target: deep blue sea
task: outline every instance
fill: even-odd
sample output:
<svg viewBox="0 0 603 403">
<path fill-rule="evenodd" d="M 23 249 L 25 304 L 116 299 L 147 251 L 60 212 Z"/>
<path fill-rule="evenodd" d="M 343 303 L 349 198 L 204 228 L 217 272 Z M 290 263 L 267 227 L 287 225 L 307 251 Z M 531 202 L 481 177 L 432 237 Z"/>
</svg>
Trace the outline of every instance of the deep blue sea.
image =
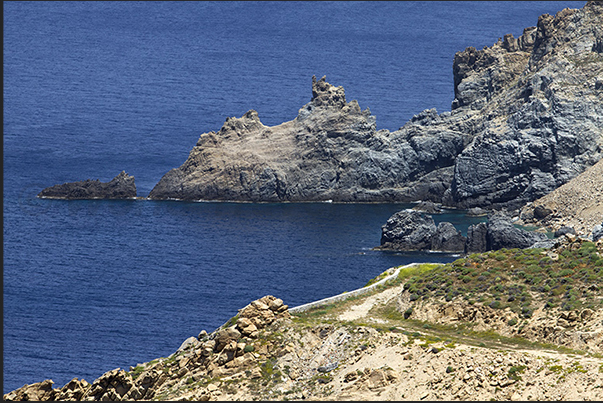
<svg viewBox="0 0 603 403">
<path fill-rule="evenodd" d="M 225 119 L 255 108 L 264 124 L 273 125 L 295 118 L 298 109 L 311 100 L 311 76 L 326 77 L 331 84 L 344 86 L 348 101 L 355 99 L 376 116 L 378 128 L 394 130 L 425 108 L 448 111 L 453 98 L 452 62 L 455 53 L 471 46 L 482 49 L 506 34 L 521 35 L 523 28 L 536 25 L 539 15 L 584 6 L 583 2 L 117 2 L 3 2 L 4 20 L 3 253 L 3 392 L 51 377 L 59 388 L 75 376 L 91 381 L 110 369 L 123 368 L 173 353 L 187 337 L 214 330 L 252 300 L 270 294 L 294 306 L 363 286 L 368 280 L 392 266 L 418 261 L 452 261 L 455 256 L 419 253 L 397 254 L 370 250 L 380 242 L 381 227 L 390 215 L 409 205 L 300 203 L 292 204 L 205 203 L 138 201 L 64 201 L 35 199 L 35 195 L 45 186 L 91 178 L 107 181 L 123 170 L 135 177 L 139 196 L 146 196 L 165 172 L 182 164 L 201 133 L 220 129 Z M 459 210 L 433 218 L 451 221 L 465 228 L 472 222 Z"/>
</svg>

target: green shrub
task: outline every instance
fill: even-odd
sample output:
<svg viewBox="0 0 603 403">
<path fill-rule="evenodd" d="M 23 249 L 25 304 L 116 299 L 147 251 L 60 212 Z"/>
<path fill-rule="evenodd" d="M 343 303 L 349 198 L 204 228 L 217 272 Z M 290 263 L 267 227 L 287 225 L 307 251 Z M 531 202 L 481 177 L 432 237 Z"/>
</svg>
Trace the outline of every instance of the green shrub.
<svg viewBox="0 0 603 403">
<path fill-rule="evenodd" d="M 519 365 L 517 366 L 512 366 L 508 371 L 508 378 L 511 379 L 518 381 L 522 379 L 522 378 L 519 374 L 524 372 L 527 366 L 523 365 Z"/>
</svg>

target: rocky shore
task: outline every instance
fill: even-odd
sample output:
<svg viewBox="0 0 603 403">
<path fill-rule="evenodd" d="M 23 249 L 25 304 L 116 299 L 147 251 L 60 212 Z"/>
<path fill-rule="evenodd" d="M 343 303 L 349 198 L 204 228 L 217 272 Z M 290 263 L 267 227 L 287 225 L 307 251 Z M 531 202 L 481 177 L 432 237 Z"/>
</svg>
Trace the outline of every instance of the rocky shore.
<svg viewBox="0 0 603 403">
<path fill-rule="evenodd" d="M 423 111 L 394 132 L 376 129 L 376 119 L 368 108 L 362 111 L 357 101 L 346 102 L 344 89 L 313 77 L 311 101 L 301 108 L 295 119 L 273 127 L 263 125 L 256 111 L 251 110 L 240 118 L 229 117 L 219 131 L 202 134 L 183 165 L 168 172 L 148 195 L 152 199 L 278 201 L 403 202 L 420 200 L 441 202 L 448 206 L 514 209 L 545 195 L 578 175 L 601 159 L 603 146 L 603 105 L 600 101 L 603 88 L 603 4 L 590 0 L 581 10 L 564 9 L 554 16 L 542 15 L 535 27 L 526 28 L 518 39 L 509 34 L 490 47 L 479 50 L 469 48 L 455 55 L 453 66 L 455 95 L 451 112 Z"/>
<path fill-rule="evenodd" d="M 449 264 L 421 264 L 400 268 L 390 281 L 363 295 L 328 303 L 303 312 L 293 312 L 278 298 L 266 296 L 249 304 L 222 326 L 209 334 L 204 330 L 184 341 L 174 354 L 124 369 L 118 368 L 107 372 L 91 383 L 77 377 L 60 388 L 54 388 L 51 379 L 28 385 L 4 395 L 4 400 L 146 400 L 452 400 L 603 400 L 602 311 L 599 301 L 603 295 L 592 279 L 582 278 L 582 272 L 597 276 L 603 265 L 603 240 L 596 242 L 564 236 L 564 241 L 554 249 L 516 249 L 472 255 Z M 589 258 L 563 281 L 551 274 L 584 256 Z M 541 263 L 534 266 L 518 267 L 516 263 L 531 260 Z M 442 286 L 432 287 L 440 278 L 445 280 Z M 541 278 L 535 283 L 527 275 Z M 569 294 L 554 292 L 560 287 Z M 497 275 L 487 278 L 489 271 Z"/>
<path fill-rule="evenodd" d="M 487 222 L 471 225 L 468 229 L 466 237 L 449 222 L 441 222 L 437 227 L 431 215 L 414 211 L 399 211 L 390 217 L 382 228 L 381 245 L 374 249 L 381 250 L 391 250 L 408 251 L 425 250 L 468 253 L 482 252 L 502 249 L 538 247 L 551 247 L 554 243 L 543 233 L 523 230 L 514 226 L 510 218 L 503 213 L 496 213 L 491 215 Z"/>
<path fill-rule="evenodd" d="M 425 264 L 399 270 L 394 279 L 370 292 L 301 312 L 291 311 L 281 299 L 269 295 L 252 302 L 217 330 L 190 336 L 171 356 L 108 371 L 91 383 L 77 378 L 57 389 L 49 379 L 4 394 L 5 401 L 51 400 L 603 400 L 603 234 L 601 213 L 603 132 L 603 3 L 590 1 L 580 10 L 563 9 L 556 16 L 544 15 L 518 39 L 508 35 L 483 51 L 470 48 L 456 54 L 453 66 L 455 94 L 451 112 L 422 111 L 397 131 L 378 130 L 369 109 L 362 110 L 356 101 L 346 102 L 344 89 L 312 77 L 312 97 L 293 120 L 274 127 L 264 126 L 253 109 L 240 118 L 228 118 L 220 131 L 202 134 L 183 165 L 168 172 L 151 191 L 149 199 L 280 201 L 398 202 L 423 200 L 472 210 L 477 216 L 493 210 L 521 210 L 519 223 L 545 226 L 558 232 L 553 242 L 542 233 L 522 231 L 505 214 L 489 212 L 488 222 L 472 226 L 465 238 L 451 223 L 436 224 L 428 213 L 438 214 L 438 206 L 424 203 L 416 210 L 395 213 L 382 228 L 381 249 L 455 251 L 466 255 L 449 265 Z M 74 199 L 136 197 L 134 178 L 122 172 L 108 184 L 89 180 L 44 188 L 39 197 Z"/>
<path fill-rule="evenodd" d="M 36 196 L 40 198 L 67 199 L 131 199 L 136 197 L 135 178 L 122 171 L 109 182 L 101 182 L 98 180 L 87 180 L 56 185 L 44 189 Z"/>
</svg>

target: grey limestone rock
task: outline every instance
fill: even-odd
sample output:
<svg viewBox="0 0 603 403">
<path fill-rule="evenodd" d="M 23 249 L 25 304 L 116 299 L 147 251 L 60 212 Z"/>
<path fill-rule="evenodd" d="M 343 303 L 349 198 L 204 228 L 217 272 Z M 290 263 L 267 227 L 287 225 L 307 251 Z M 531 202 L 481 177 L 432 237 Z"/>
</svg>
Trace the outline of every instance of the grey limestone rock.
<svg viewBox="0 0 603 403">
<path fill-rule="evenodd" d="M 424 202 L 421 202 L 414 207 L 413 206 L 413 210 L 429 214 L 437 214 L 442 213 L 442 209 L 435 204 L 435 203 L 428 201 Z"/>
<path fill-rule="evenodd" d="M 407 250 L 429 250 L 432 245 L 432 237 L 437 233 L 437 228 L 432 217 L 429 215 L 415 211 L 401 210 L 390 217 L 382 228 L 381 245 L 379 248 L 384 249 Z"/>
<path fill-rule="evenodd" d="M 574 228 L 570 227 L 564 226 L 554 232 L 554 237 L 557 238 L 558 238 L 566 234 L 570 234 L 575 235 L 577 234 Z"/>
<path fill-rule="evenodd" d="M 41 198 L 74 199 L 128 199 L 136 197 L 136 188 L 133 176 L 129 175 L 123 171 L 109 182 L 101 182 L 98 180 L 87 180 L 56 185 L 43 189 L 37 196 Z"/>
<path fill-rule="evenodd" d="M 592 233 L 592 235 L 593 241 L 597 241 L 602 238 L 603 238 L 603 223 L 598 225 L 597 225 L 593 228 Z"/>
<path fill-rule="evenodd" d="M 462 235 L 460 231 L 455 228 L 454 225 L 448 222 L 441 222 L 437 227 L 436 232 L 433 236 L 431 250 L 453 252 L 464 252 L 466 243 L 467 238 Z"/>
<path fill-rule="evenodd" d="M 488 250 L 487 239 L 487 234 L 488 228 L 487 223 L 481 223 L 472 225 L 468 228 L 467 235 L 467 239 L 465 253 L 479 253 L 484 252 Z"/>
<path fill-rule="evenodd" d="M 489 217 L 488 221 L 486 238 L 487 242 L 487 250 L 493 250 L 517 248 L 529 248 L 537 242 L 549 240 L 545 234 L 523 230 L 514 226 L 506 215 L 498 213 Z"/>
</svg>

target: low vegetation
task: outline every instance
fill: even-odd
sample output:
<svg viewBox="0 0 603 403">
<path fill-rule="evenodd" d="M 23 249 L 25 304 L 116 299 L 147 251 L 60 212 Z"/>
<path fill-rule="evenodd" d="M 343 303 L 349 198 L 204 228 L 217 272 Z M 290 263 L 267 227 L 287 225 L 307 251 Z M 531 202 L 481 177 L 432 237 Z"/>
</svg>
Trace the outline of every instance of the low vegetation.
<svg viewBox="0 0 603 403">
<path fill-rule="evenodd" d="M 410 275 L 403 288 L 411 294 L 410 301 L 431 298 L 442 298 L 448 301 L 458 298 L 464 298 L 470 305 L 478 302 L 496 309 L 509 308 L 524 318 L 529 318 L 537 307 L 542 305 L 546 308 L 558 307 L 567 311 L 588 308 L 595 309 L 601 306 L 598 284 L 603 283 L 603 257 L 593 242 L 584 242 L 574 250 L 568 248 L 558 254 L 542 249 L 507 249 L 480 254 L 473 254 L 455 261 L 449 264 Z"/>
</svg>

